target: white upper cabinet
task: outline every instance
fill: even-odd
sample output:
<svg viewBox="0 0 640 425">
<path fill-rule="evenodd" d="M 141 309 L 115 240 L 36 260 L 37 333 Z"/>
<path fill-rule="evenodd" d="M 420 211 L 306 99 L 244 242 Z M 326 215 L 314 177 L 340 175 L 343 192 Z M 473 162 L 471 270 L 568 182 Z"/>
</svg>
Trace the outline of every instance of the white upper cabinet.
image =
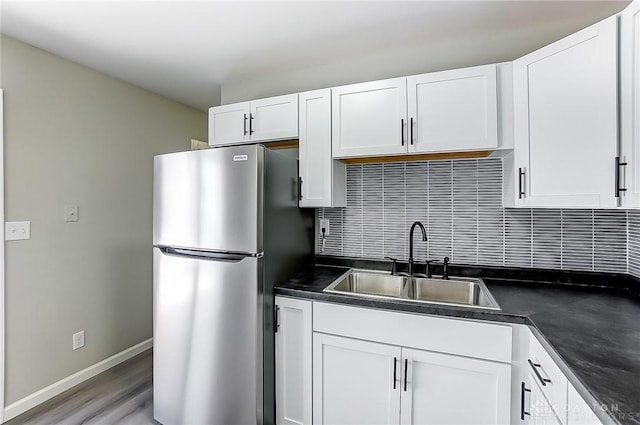
<svg viewBox="0 0 640 425">
<path fill-rule="evenodd" d="M 346 165 L 332 158 L 331 129 L 331 89 L 324 89 L 299 94 L 299 167 L 301 191 L 300 207 L 346 207 Z"/>
<path fill-rule="evenodd" d="M 209 145 L 213 147 L 226 145 L 250 141 L 249 132 L 249 123 L 250 107 L 249 102 L 239 103 L 209 108 Z"/>
<path fill-rule="evenodd" d="M 496 64 L 411 76 L 407 78 L 409 129 L 408 153 L 427 153 L 457 151 L 468 151 L 494 149 L 498 147 L 498 120 Z"/>
<path fill-rule="evenodd" d="M 516 206 L 541 207 L 588 208 L 616 207 L 615 184 L 615 160 L 618 151 L 617 96 L 618 71 L 617 62 L 617 17 L 614 16 L 514 61 L 515 144 L 514 148 L 515 202 Z"/>
<path fill-rule="evenodd" d="M 298 94 L 287 95 L 252 101 L 250 103 L 250 108 L 251 112 L 250 119 L 252 119 L 250 130 L 251 140 L 256 141 L 282 140 L 298 138 Z"/>
<path fill-rule="evenodd" d="M 293 139 L 298 138 L 298 93 L 246 102 L 209 108 L 209 145 L 213 147 L 253 142 Z"/>
<path fill-rule="evenodd" d="M 406 78 L 392 79 L 356 84 L 332 88 L 332 127 L 333 157 L 339 158 L 401 154 L 406 152 L 407 134 L 407 119 Z"/>
<path fill-rule="evenodd" d="M 620 68 L 621 122 L 621 163 L 627 163 L 626 167 L 620 166 L 620 174 L 619 187 L 626 190 L 620 192 L 621 206 L 626 207 L 640 207 L 640 1 L 636 0 L 629 5 L 621 14 L 621 30 L 620 35 L 621 49 Z"/>
</svg>

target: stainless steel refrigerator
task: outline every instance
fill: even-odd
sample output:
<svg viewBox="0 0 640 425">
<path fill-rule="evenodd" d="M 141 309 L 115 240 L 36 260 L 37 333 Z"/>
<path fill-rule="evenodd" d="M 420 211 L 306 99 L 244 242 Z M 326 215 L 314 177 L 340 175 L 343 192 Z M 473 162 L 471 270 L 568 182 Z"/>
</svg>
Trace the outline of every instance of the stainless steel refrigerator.
<svg viewBox="0 0 640 425">
<path fill-rule="evenodd" d="M 178 153 L 156 156 L 154 160 L 153 275 L 154 327 L 154 418 L 165 425 L 182 424 L 242 425 L 275 423 L 274 284 L 287 279 L 313 256 L 313 218 L 309 211 L 298 209 L 297 159 L 257 145 L 250 145 Z"/>
</svg>

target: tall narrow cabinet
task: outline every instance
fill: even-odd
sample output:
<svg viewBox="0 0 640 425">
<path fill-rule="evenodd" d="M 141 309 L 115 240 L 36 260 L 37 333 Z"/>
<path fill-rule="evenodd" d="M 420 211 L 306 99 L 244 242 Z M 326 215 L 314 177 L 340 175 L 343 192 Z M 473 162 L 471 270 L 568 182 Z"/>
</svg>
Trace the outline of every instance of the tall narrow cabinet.
<svg viewBox="0 0 640 425">
<path fill-rule="evenodd" d="M 346 207 L 346 167 L 344 163 L 332 158 L 331 113 L 331 89 L 322 89 L 299 94 L 299 145 L 300 207 Z"/>
</svg>

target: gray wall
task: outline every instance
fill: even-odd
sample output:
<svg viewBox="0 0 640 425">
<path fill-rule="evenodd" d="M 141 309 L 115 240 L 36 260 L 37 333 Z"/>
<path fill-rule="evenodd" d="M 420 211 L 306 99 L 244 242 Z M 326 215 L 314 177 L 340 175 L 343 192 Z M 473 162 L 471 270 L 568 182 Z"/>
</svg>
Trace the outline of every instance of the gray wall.
<svg viewBox="0 0 640 425">
<path fill-rule="evenodd" d="M 355 165 L 347 166 L 347 208 L 319 209 L 318 217 L 330 219 L 330 230 L 325 249 L 325 254 L 351 257 L 380 258 L 390 256 L 404 260 L 408 258 L 408 231 L 413 221 L 420 220 L 429 232 L 427 244 L 420 240 L 419 233 L 415 235 L 415 257 L 421 261 L 449 256 L 453 263 L 595 271 L 640 274 L 640 214 L 623 210 L 519 209 L 502 209 L 502 159 L 471 160 Z"/>
<path fill-rule="evenodd" d="M 384 24 L 397 26 L 396 31 L 389 33 L 388 28 L 374 33 L 372 26 L 365 23 L 357 23 L 367 41 L 355 42 L 353 37 L 347 37 L 347 42 L 343 44 L 340 33 L 333 34 L 332 45 L 323 44 L 323 48 L 317 48 L 318 43 L 290 42 L 291 60 L 286 67 L 269 65 L 268 61 L 259 62 L 255 57 L 244 61 L 223 81 L 221 93 L 222 104 L 361 82 L 513 60 L 620 11 L 627 5 L 628 1 L 600 1 L 580 2 L 581 13 L 571 13 L 572 3 L 554 1 L 554 12 L 545 17 L 544 31 L 540 31 L 540 21 L 525 19 L 527 9 L 532 15 L 539 15 L 532 3 L 520 2 L 517 6 L 504 3 L 501 26 L 480 30 L 475 16 L 459 15 L 459 21 L 452 17 L 442 28 L 435 27 L 416 33 L 407 43 L 403 33 L 414 28 L 411 24 L 405 27 L 404 22 L 391 22 Z M 411 20 L 421 20 L 422 16 L 414 15 Z M 519 11 L 511 15 L 510 7 Z M 452 32 L 451 28 L 462 28 Z M 385 37 L 377 42 L 370 42 Z"/>
<path fill-rule="evenodd" d="M 152 157 L 157 154 L 189 149 L 191 138 L 206 140 L 207 122 L 203 113 L 17 41 L 3 35 L 1 58 L 2 86 L 5 96 L 5 148 L 6 220 L 31 220 L 31 240 L 6 242 L 6 405 L 10 404 L 42 388 L 151 337 L 152 332 Z M 79 204 L 79 223 L 63 223 L 64 204 Z M 72 351 L 72 333 L 86 330 L 86 347 Z"/>
</svg>

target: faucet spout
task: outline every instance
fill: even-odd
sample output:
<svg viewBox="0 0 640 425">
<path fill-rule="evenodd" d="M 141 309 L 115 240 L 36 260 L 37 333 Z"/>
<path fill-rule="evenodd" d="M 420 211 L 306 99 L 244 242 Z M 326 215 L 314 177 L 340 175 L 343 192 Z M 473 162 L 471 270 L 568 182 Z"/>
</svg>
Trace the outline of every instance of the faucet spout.
<svg viewBox="0 0 640 425">
<path fill-rule="evenodd" d="M 427 236 L 425 228 L 420 221 L 415 221 L 412 225 L 409 234 L 409 253 L 408 268 L 408 272 L 409 276 L 413 276 L 413 261 L 414 263 L 413 254 L 413 247 L 414 245 L 413 240 L 413 236 L 416 226 L 420 228 L 422 235 L 422 240 L 427 242 Z"/>
</svg>

